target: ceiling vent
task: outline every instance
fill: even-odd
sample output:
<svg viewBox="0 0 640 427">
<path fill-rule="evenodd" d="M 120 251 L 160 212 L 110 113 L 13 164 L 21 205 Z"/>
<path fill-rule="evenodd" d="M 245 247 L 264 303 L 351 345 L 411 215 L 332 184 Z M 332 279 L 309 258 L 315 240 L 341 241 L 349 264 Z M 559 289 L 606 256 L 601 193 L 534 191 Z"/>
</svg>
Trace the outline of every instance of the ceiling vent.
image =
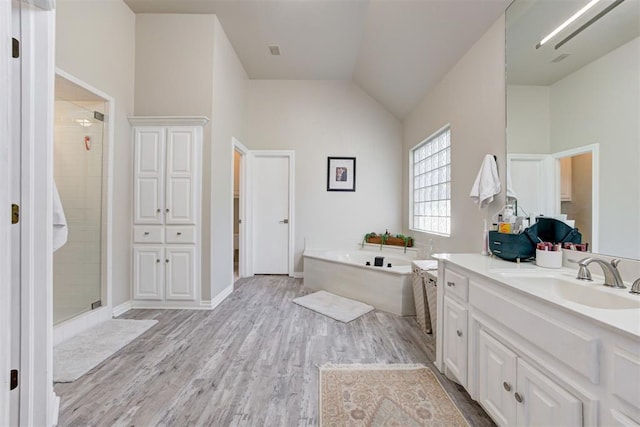
<svg viewBox="0 0 640 427">
<path fill-rule="evenodd" d="M 270 53 L 273 56 L 280 56 L 280 47 L 277 45 L 271 45 L 269 46 L 268 46 Z"/>
<path fill-rule="evenodd" d="M 565 53 L 563 54 L 562 54 L 553 59 L 551 62 L 556 63 L 561 61 L 567 58 L 570 54 Z"/>
</svg>

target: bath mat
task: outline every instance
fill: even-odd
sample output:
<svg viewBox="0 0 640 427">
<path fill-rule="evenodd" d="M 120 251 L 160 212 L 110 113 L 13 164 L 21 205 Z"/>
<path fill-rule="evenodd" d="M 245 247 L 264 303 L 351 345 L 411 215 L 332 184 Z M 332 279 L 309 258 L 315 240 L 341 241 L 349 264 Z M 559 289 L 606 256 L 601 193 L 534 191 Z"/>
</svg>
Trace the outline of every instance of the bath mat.
<svg viewBox="0 0 640 427">
<path fill-rule="evenodd" d="M 320 427 L 329 426 L 391 426 L 395 425 L 408 427 L 431 426 L 469 426 L 469 424 L 446 392 L 433 372 L 423 365 L 406 365 L 400 364 L 378 365 L 339 365 L 327 364 L 320 367 L 319 379 L 320 391 Z"/>
<path fill-rule="evenodd" d="M 308 295 L 294 299 L 293 302 L 299 305 L 342 322 L 347 323 L 373 310 L 374 307 L 361 302 L 335 295 L 325 291 L 319 291 Z"/>
<path fill-rule="evenodd" d="M 54 347 L 53 362 L 53 374 L 54 382 L 73 382 L 108 358 L 158 322 L 157 320 L 125 320 L 108 320 Z"/>
</svg>

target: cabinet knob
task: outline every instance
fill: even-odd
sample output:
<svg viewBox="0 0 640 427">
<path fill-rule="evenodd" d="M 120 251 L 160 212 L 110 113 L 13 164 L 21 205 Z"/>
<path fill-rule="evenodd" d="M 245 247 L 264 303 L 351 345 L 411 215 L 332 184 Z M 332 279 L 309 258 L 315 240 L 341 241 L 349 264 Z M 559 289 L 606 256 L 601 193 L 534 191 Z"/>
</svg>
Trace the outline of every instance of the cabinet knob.
<svg viewBox="0 0 640 427">
<path fill-rule="evenodd" d="M 518 403 L 522 403 L 524 400 L 524 399 L 517 391 L 514 395 L 515 398 Z"/>
<path fill-rule="evenodd" d="M 165 263 L 169 263 L 169 259 L 167 259 L 166 258 Z"/>
<path fill-rule="evenodd" d="M 177 232 L 176 234 L 179 236 L 183 235 L 182 234 L 182 232 Z"/>
<path fill-rule="evenodd" d="M 461 330 L 459 328 L 456 332 L 458 337 L 461 337 L 463 334 Z"/>
<path fill-rule="evenodd" d="M 504 381 L 506 382 L 503 382 L 503 386 L 505 390 L 509 392 L 510 390 L 511 392 L 511 386 L 508 382 Z"/>
<path fill-rule="evenodd" d="M 157 258 L 156 263 L 160 263 L 160 260 L 158 259 Z"/>
<path fill-rule="evenodd" d="M 161 211 L 161 210 L 159 207 L 157 210 L 157 213 L 160 213 Z"/>
<path fill-rule="evenodd" d="M 145 233 L 144 231 L 144 235 L 146 236 L 150 234 L 147 230 Z"/>
<path fill-rule="evenodd" d="M 169 208 L 166 208 L 165 211 L 167 213 L 169 213 L 170 209 L 169 211 Z"/>
<path fill-rule="evenodd" d="M 456 286 L 455 285 L 455 282 L 448 281 L 447 284 L 447 286 L 452 287 Z"/>
</svg>

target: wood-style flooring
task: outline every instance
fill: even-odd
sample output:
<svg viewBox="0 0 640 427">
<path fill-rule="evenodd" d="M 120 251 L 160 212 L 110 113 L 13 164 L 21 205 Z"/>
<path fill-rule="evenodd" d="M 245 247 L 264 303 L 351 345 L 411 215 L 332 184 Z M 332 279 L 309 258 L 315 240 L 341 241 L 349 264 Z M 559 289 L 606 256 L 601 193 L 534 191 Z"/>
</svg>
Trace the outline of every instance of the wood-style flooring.
<svg viewBox="0 0 640 427">
<path fill-rule="evenodd" d="M 434 358 L 434 344 L 431 336 L 421 333 L 412 317 L 401 317 L 375 310 L 345 325 L 292 303 L 292 299 L 308 293 L 302 286 L 302 281 L 280 276 L 263 276 L 238 281 L 234 292 L 213 311 L 182 310 L 131 310 L 119 318 L 156 319 L 159 323 L 94 369 L 73 383 L 55 384 L 55 390 L 62 400 L 58 426 L 318 426 L 318 366 L 327 363 L 430 363 Z M 448 391 L 472 426 L 494 425 L 481 408 L 471 400 L 462 388 L 445 379 L 434 369 Z"/>
</svg>

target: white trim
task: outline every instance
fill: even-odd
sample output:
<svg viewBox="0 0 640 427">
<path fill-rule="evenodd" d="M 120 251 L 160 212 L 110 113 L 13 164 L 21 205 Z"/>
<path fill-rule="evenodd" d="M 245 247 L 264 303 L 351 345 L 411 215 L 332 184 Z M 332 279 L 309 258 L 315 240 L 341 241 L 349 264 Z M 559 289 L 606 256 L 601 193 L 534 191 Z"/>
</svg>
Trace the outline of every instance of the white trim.
<svg viewBox="0 0 640 427">
<path fill-rule="evenodd" d="M 10 240 L 10 214 L 7 208 L 10 204 L 11 165 L 9 159 L 11 134 L 11 61 L 10 41 L 12 37 L 12 21 L 11 8 L 12 2 L 4 1 L 0 3 L 0 28 L 4 28 L 2 35 L 4 42 L 0 44 L 0 205 L 3 209 L 0 209 L 0 343 L 11 343 L 12 332 L 11 321 Z M 11 345 L 0 345 L 0 426 L 9 425 L 9 410 L 10 406 L 9 389 L 9 377 L 11 354 Z"/>
<path fill-rule="evenodd" d="M 55 74 L 95 95 L 107 103 L 107 113 L 105 119 L 106 140 L 104 145 L 107 150 L 107 166 L 103 173 L 103 189 L 105 193 L 102 200 L 103 204 L 102 208 L 103 214 L 106 213 L 106 222 L 102 229 L 102 281 L 101 298 L 104 306 L 110 313 L 113 303 L 112 299 L 113 257 L 113 200 L 114 158 L 115 144 L 114 140 L 115 134 L 115 101 L 113 97 L 57 67 Z M 79 333 L 87 329 L 84 324 L 88 322 L 92 326 L 97 324 L 92 320 L 86 321 L 86 317 L 81 315 L 73 318 L 62 324 L 78 322 L 75 326 L 65 326 L 64 331 L 73 330 Z M 110 317 L 103 314 L 95 314 L 103 321 L 108 320 Z M 54 329 L 54 345 L 58 342 L 56 336 L 57 325 Z M 70 338 L 65 331 L 65 339 Z"/>
<path fill-rule="evenodd" d="M 249 149 L 233 136 L 232 139 L 232 173 L 232 178 L 231 182 L 233 195 L 235 192 L 233 187 L 235 178 L 234 153 L 238 152 L 241 156 L 239 176 L 239 218 L 243 221 L 239 226 L 239 258 L 238 269 L 239 277 L 243 278 L 251 276 L 249 266 L 250 264 L 248 255 L 251 251 L 250 240 L 248 237 L 249 221 L 249 217 L 247 208 L 248 170 Z M 232 202 L 231 207 L 231 217 L 233 222 L 233 214 L 234 205 Z M 231 223 L 231 230 L 233 230 L 233 223 Z M 233 252 L 233 241 L 231 251 Z"/>
<path fill-rule="evenodd" d="M 208 305 L 207 304 L 207 308 L 211 309 L 215 309 L 218 306 L 232 293 L 234 289 L 234 284 L 230 285 L 224 289 L 214 297 L 211 301 L 207 301 Z M 204 306 L 204 301 L 203 304 Z"/>
<path fill-rule="evenodd" d="M 112 309 L 112 317 L 118 317 L 130 310 L 132 307 L 132 301 L 130 300 L 116 306 Z"/>
<path fill-rule="evenodd" d="M 199 302 L 191 302 L 182 304 L 182 303 L 175 301 L 168 301 L 164 302 L 156 301 L 148 301 L 134 300 L 124 303 L 128 305 L 127 311 L 129 309 L 178 309 L 201 310 L 210 310 L 214 309 L 219 305 L 233 292 L 234 288 L 233 284 L 224 289 L 212 300 L 203 300 Z"/>
<path fill-rule="evenodd" d="M 200 126 L 204 127 L 209 122 L 209 118 L 205 116 L 129 116 L 129 121 L 132 126 Z"/>
<path fill-rule="evenodd" d="M 294 259 L 295 227 L 295 151 L 291 150 L 252 150 L 251 154 L 253 158 L 260 157 L 287 157 L 289 160 L 289 222 L 289 246 L 288 250 L 289 254 L 288 265 L 288 275 L 293 278 L 294 274 Z"/>
<path fill-rule="evenodd" d="M 304 277 L 304 272 L 294 272 L 292 277 L 298 279 L 303 279 Z"/>
<path fill-rule="evenodd" d="M 80 314 L 55 326 L 53 330 L 53 346 L 55 346 L 107 320 L 111 319 L 111 311 L 109 307 L 103 306 L 103 307 Z"/>
<path fill-rule="evenodd" d="M 560 185 L 559 181 L 560 171 L 560 158 L 572 157 L 577 155 L 591 153 L 592 157 L 592 222 L 591 253 L 598 253 L 599 237 L 599 196 L 600 170 L 599 166 L 600 162 L 599 157 L 599 143 L 595 143 L 558 152 L 552 154 L 555 164 L 554 172 L 556 177 L 556 189 L 558 196 L 556 199 L 557 212 L 560 213 Z"/>
</svg>

